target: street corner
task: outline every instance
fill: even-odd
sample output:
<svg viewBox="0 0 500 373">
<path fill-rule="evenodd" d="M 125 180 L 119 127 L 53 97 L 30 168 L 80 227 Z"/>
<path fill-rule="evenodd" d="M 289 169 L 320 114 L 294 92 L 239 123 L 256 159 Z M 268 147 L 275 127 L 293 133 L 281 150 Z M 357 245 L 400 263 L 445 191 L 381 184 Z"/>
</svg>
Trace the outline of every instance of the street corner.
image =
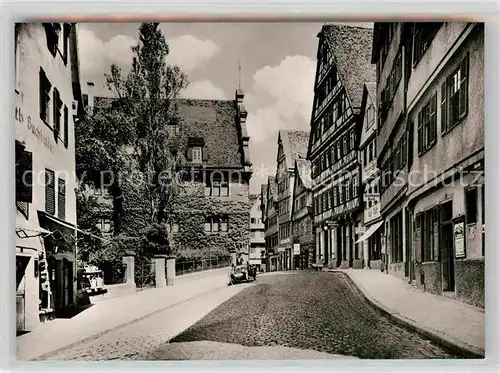
<svg viewBox="0 0 500 373">
<path fill-rule="evenodd" d="M 210 341 L 196 341 L 194 342 L 189 342 L 167 343 L 151 352 L 145 357 L 145 360 L 250 360 L 324 360 L 347 359 L 358 359 L 357 357 L 321 352 L 313 350 L 300 349 L 286 346 L 248 346 L 232 343 L 225 343 Z"/>
</svg>

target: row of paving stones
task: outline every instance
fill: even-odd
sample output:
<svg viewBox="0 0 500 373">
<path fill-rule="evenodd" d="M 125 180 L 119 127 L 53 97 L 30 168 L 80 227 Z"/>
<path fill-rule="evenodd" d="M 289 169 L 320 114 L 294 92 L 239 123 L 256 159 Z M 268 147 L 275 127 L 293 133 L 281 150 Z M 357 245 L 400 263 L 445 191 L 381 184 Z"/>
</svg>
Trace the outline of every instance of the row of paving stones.
<svg viewBox="0 0 500 373">
<path fill-rule="evenodd" d="M 167 343 L 173 337 L 189 327 L 202 318 L 222 303 L 244 289 L 246 285 L 239 287 L 223 287 L 217 290 L 212 290 L 199 297 L 183 302 L 174 305 L 143 319 L 129 323 L 85 342 L 61 350 L 37 360 L 54 361 L 64 361 L 73 360 L 84 361 L 107 360 L 148 360 L 148 353 Z M 126 312 L 126 310 L 117 310 L 117 312 Z"/>
<path fill-rule="evenodd" d="M 277 345 L 305 349 L 310 349 L 331 354 L 347 355 L 371 359 L 391 359 L 454 358 L 452 354 L 415 333 L 393 324 L 389 319 L 375 311 L 343 275 L 336 273 L 321 273 L 305 272 L 290 276 L 262 276 L 255 286 L 246 289 L 220 306 L 186 331 L 174 338 L 171 342 L 213 341 L 240 344 L 244 346 L 273 346 Z"/>
</svg>

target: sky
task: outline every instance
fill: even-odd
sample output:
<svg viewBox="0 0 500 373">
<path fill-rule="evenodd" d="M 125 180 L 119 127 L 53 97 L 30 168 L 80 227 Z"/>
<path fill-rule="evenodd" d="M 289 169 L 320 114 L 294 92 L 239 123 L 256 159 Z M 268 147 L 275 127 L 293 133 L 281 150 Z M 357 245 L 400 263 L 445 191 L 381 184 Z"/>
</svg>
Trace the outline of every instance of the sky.
<svg viewBox="0 0 500 373">
<path fill-rule="evenodd" d="M 247 127 L 250 138 L 250 155 L 254 171 L 250 186 L 251 193 L 259 193 L 261 184 L 266 183 L 268 175 L 273 175 L 276 167 L 277 135 L 279 130 L 309 130 L 313 99 L 313 89 L 316 64 L 317 35 L 323 24 L 314 22 L 300 22 L 246 23 L 161 23 L 161 27 L 171 51 L 166 62 L 177 66 L 188 76 L 189 86 L 181 93 L 182 97 L 204 99 L 233 99 L 239 83 L 245 95 L 244 104 L 248 112 Z M 132 46 L 137 44 L 138 23 L 81 23 L 79 27 L 78 37 L 80 57 L 80 65 L 83 82 L 93 81 L 95 95 L 109 96 L 104 77 L 112 63 L 116 63 L 126 70 L 130 68 L 132 60 Z M 357 26 L 372 27 L 372 23 L 351 23 Z"/>
</svg>

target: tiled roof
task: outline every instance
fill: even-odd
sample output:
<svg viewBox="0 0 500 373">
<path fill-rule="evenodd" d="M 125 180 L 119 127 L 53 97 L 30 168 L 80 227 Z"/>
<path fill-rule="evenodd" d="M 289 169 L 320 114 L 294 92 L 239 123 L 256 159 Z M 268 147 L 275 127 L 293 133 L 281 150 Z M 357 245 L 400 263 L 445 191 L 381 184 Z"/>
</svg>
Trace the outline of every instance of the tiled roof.
<svg viewBox="0 0 500 373">
<path fill-rule="evenodd" d="M 237 115 L 237 108 L 233 100 L 208 100 L 178 99 L 179 113 L 184 123 L 180 128 L 180 151 L 186 151 L 187 144 L 190 137 L 198 138 L 202 138 L 205 143 L 204 149 L 208 150 L 208 158 L 204 165 L 208 167 L 233 168 L 242 168 L 242 156 L 240 152 L 240 141 L 237 124 L 235 119 Z"/>
<path fill-rule="evenodd" d="M 376 83 L 365 83 L 364 85 L 365 89 L 364 90 L 362 104 L 364 107 L 361 108 L 366 116 L 366 111 L 370 100 L 374 104 L 373 106 L 375 110 L 375 118 L 374 116 L 375 122 L 377 117 L 376 112 L 377 110 L 375 93 Z M 363 118 L 362 117 L 363 123 L 361 127 L 360 143 L 359 144 L 360 148 L 364 148 L 368 144 L 367 142 L 376 130 L 376 123 L 367 129 Z"/>
<path fill-rule="evenodd" d="M 278 189 L 277 183 L 274 181 L 274 177 L 270 176 L 268 178 L 269 200 L 270 199 L 272 198 L 274 201 L 277 201 Z"/>
<path fill-rule="evenodd" d="M 203 165 L 207 167 L 230 168 L 243 169 L 239 129 L 236 120 L 238 112 L 237 107 L 234 100 L 209 100 L 187 99 L 178 99 L 177 102 L 180 116 L 182 120 L 178 135 L 179 143 L 179 150 L 182 154 L 186 154 L 189 138 L 199 138 L 203 139 L 208 156 L 207 160 Z M 95 97 L 94 100 L 95 106 L 110 104 L 115 99 L 111 98 Z"/>
<path fill-rule="evenodd" d="M 346 26 L 347 25 L 329 24 L 323 26 L 320 34 L 324 34 L 325 38 L 334 57 L 341 82 L 345 88 L 354 110 L 359 109 L 361 104 L 364 82 L 372 82 L 376 81 L 375 65 L 371 65 L 371 56 L 373 37 L 373 30 L 369 28 Z"/>
<path fill-rule="evenodd" d="M 376 82 L 367 82 L 365 84 L 367 88 L 368 94 L 373 102 L 375 103 L 376 101 Z"/>
<path fill-rule="evenodd" d="M 299 159 L 305 159 L 307 155 L 308 146 L 309 142 L 309 138 L 310 132 L 306 131 L 297 130 L 289 131 L 285 131 L 283 130 L 279 132 L 279 136 L 283 144 L 283 150 L 286 157 L 287 167 L 291 169 L 295 166 L 295 161 Z"/>
<path fill-rule="evenodd" d="M 311 162 L 308 160 L 303 159 L 299 159 L 297 160 L 296 161 L 296 166 L 300 179 L 302 182 L 305 188 L 310 189 L 311 189 L 312 185 L 311 166 Z"/>
</svg>

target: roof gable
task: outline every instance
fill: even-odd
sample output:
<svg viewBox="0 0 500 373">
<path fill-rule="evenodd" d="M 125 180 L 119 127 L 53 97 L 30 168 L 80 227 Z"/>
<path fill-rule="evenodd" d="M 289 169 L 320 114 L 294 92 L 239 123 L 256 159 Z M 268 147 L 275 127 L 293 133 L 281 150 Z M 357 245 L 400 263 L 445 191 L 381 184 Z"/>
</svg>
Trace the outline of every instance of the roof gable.
<svg viewBox="0 0 500 373">
<path fill-rule="evenodd" d="M 208 167 L 233 168 L 243 168 L 243 162 L 240 145 L 240 137 L 236 119 L 237 115 L 237 108 L 233 100 L 207 100 L 177 99 L 179 114 L 182 119 L 179 135 L 180 150 L 185 152 L 189 144 L 192 139 L 203 139 L 204 147 L 208 154 L 205 164 Z"/>
<path fill-rule="evenodd" d="M 247 135 L 238 120 L 239 110 L 236 100 L 226 100 L 176 99 L 175 102 L 177 106 L 180 119 L 179 132 L 176 136 L 179 146 L 179 152 L 186 155 L 188 146 L 203 146 L 207 156 L 204 166 L 211 167 L 234 169 L 246 168 L 243 151 L 243 140 Z M 94 104 L 97 108 L 112 105 L 116 98 L 94 97 Z"/>
<path fill-rule="evenodd" d="M 297 177 L 302 183 L 305 189 L 310 190 L 312 187 L 311 166 L 311 162 L 309 160 L 301 159 L 297 159 L 295 165 L 295 173 Z"/>
<path fill-rule="evenodd" d="M 286 164 L 288 169 L 293 169 L 295 166 L 295 161 L 299 159 L 305 159 L 307 155 L 310 131 L 295 130 L 291 131 L 279 130 L 278 143 L 281 144 L 284 153 L 286 158 Z"/>
<path fill-rule="evenodd" d="M 374 90 L 377 84 L 373 83 L 365 83 L 363 87 L 362 105 L 361 112 L 363 116 L 361 123 L 360 147 L 374 134 L 377 128 L 376 122 L 377 120 L 377 108 L 375 103 Z M 375 123 L 367 129 L 366 124 L 366 116 L 369 114 L 368 111 L 371 105 L 374 111 L 370 115 L 374 116 Z"/>
<path fill-rule="evenodd" d="M 332 52 L 340 80 L 346 91 L 352 107 L 355 111 L 360 109 L 363 91 L 363 83 L 376 81 L 375 65 L 371 65 L 371 56 L 373 37 L 373 30 L 368 28 L 347 26 L 334 24 L 323 25 L 320 35 L 324 35 L 326 43 Z"/>
</svg>

